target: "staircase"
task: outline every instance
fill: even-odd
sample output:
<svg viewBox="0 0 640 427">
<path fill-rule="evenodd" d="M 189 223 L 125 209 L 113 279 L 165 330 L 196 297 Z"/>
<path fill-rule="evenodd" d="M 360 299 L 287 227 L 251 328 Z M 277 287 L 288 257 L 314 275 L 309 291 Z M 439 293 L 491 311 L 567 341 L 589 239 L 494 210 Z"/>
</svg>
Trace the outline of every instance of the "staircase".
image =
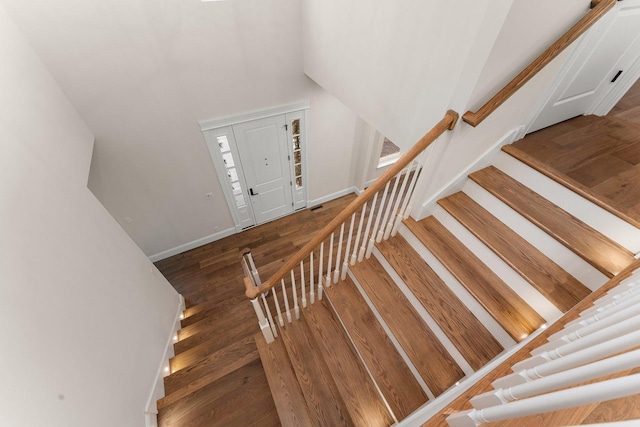
<svg viewBox="0 0 640 427">
<path fill-rule="evenodd" d="M 274 311 L 278 337 L 269 345 L 260 333 L 255 337 L 282 425 L 328 425 L 387 426 L 401 421 L 418 408 L 459 384 L 501 353 L 552 322 L 634 261 L 635 247 L 625 247 L 617 241 L 640 241 L 640 231 L 563 187 L 503 152 L 490 167 L 472 173 L 462 190 L 441 199 L 432 215 L 420 221 L 405 219 L 396 236 L 376 244 L 371 257 L 350 267 L 346 278 L 328 287 L 323 279 L 314 274 L 313 283 L 324 282 L 324 297 L 300 309 L 300 320 L 278 324 Z"/>
<path fill-rule="evenodd" d="M 243 325 L 255 321 L 249 303 L 236 308 L 235 297 L 214 299 L 186 310 L 165 384 L 165 397 L 158 401 L 159 426 L 242 424 L 243 415 L 230 417 L 223 402 L 247 401 L 246 419 L 260 419 L 260 402 L 273 400 L 282 425 L 385 426 L 400 423 L 417 410 L 436 403 L 442 394 L 449 394 L 492 361 L 562 315 L 634 261 L 634 254 L 640 250 L 640 230 L 541 173 L 545 170 L 528 156 L 526 164 L 516 159 L 523 157 L 516 144 L 505 147 L 490 166 L 470 174 L 462 189 L 440 199 L 432 215 L 419 221 L 393 214 L 410 208 L 409 198 L 419 172 L 407 169 L 374 195 L 370 204 L 349 217 L 317 248 L 261 301 L 261 296 L 253 301 L 264 308 L 263 333 L 249 332 Z M 264 276 L 274 275 L 282 260 L 259 268 Z M 271 396 L 259 392 L 268 380 Z M 213 402 L 204 419 L 201 410 L 208 402 Z M 264 338 L 269 334 L 277 337 L 268 345 Z M 265 415 L 263 425 L 271 425 L 272 417 Z M 222 328 L 229 342 L 219 338 Z M 220 262 L 236 263 L 229 256 Z M 190 408 L 200 408 L 196 418 Z"/>
</svg>

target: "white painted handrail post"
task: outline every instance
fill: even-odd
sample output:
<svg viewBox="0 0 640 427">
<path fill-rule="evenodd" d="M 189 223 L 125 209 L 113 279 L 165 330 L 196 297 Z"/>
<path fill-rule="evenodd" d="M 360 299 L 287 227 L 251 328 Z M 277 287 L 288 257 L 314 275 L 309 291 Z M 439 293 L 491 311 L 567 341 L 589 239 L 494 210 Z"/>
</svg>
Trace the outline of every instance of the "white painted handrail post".
<svg viewBox="0 0 640 427">
<path fill-rule="evenodd" d="M 304 265 L 303 261 L 300 261 L 301 284 L 301 297 L 302 307 L 305 308 L 307 307 L 306 291 L 305 274 L 304 269 Z"/>
<path fill-rule="evenodd" d="M 297 292 L 295 280 L 294 271 L 292 270 L 290 271 L 291 275 L 292 289 L 293 293 L 294 303 L 294 310 L 295 318 L 298 319 L 300 318 L 300 312 L 298 302 Z"/>
<path fill-rule="evenodd" d="M 324 242 L 322 242 L 320 246 L 319 272 L 318 283 L 318 300 L 321 301 L 323 296 L 323 284 L 322 286 L 323 278 L 323 258 Z"/>
<path fill-rule="evenodd" d="M 367 244 L 367 240 L 371 226 L 373 218 L 375 214 L 375 210 L 378 193 L 376 193 L 371 204 L 364 235 L 363 234 L 361 246 L 358 256 L 358 262 L 362 262 L 366 251 Z"/>
<path fill-rule="evenodd" d="M 262 283 L 260 278 L 256 267 L 251 254 L 250 251 L 246 256 L 249 260 L 251 271 L 254 281 L 254 285 L 259 287 Z"/>
<path fill-rule="evenodd" d="M 404 175 L 401 186 L 396 199 L 392 210 L 387 223 L 384 234 L 384 240 L 386 240 L 390 237 L 394 224 L 396 218 L 399 213 L 399 209 L 401 201 L 404 195 L 404 193 L 411 169 L 411 165 L 408 165 L 406 170 L 404 171 Z M 397 179 L 400 180 L 400 174 Z"/>
<path fill-rule="evenodd" d="M 376 242 L 379 243 L 383 240 L 385 234 L 384 229 L 385 231 L 385 224 L 386 224 L 390 214 L 400 179 L 400 173 L 394 177 L 394 184 L 389 198 L 382 222 L 378 231 L 376 238 Z"/>
<path fill-rule="evenodd" d="M 331 287 L 332 281 L 331 282 L 332 263 L 332 259 L 334 243 L 334 232 L 332 232 L 330 238 L 329 251 L 329 255 L 327 269 L 327 273 L 326 278 L 325 285 L 327 288 Z"/>
<path fill-rule="evenodd" d="M 286 315 L 288 323 L 292 323 L 292 318 L 290 310 L 289 302 L 286 290 L 284 279 L 281 279 L 281 284 L 284 302 L 285 303 L 285 307 Z"/>
<path fill-rule="evenodd" d="M 351 220 L 347 239 L 347 243 L 345 249 L 344 261 L 342 267 L 341 276 L 341 280 L 345 280 L 347 272 L 348 267 L 349 253 L 350 253 L 352 237 L 355 219 L 355 213 L 351 215 Z"/>
<path fill-rule="evenodd" d="M 258 302 L 258 298 L 253 298 L 255 299 L 250 300 L 257 316 L 260 328 L 267 343 L 270 343 L 274 341 L 274 338 L 272 330 L 265 316 L 259 301 Z"/>
<path fill-rule="evenodd" d="M 339 277 L 340 271 L 340 260 L 342 248 L 344 229 L 346 224 L 342 223 L 340 233 L 338 244 L 338 247 L 335 265 L 335 269 L 333 279 L 333 284 L 337 283 Z"/>
<path fill-rule="evenodd" d="M 447 418 L 448 424 L 452 427 L 474 427 L 483 423 L 544 413 L 588 404 L 616 399 L 640 393 L 640 374 L 632 375 L 550 393 L 480 410 L 475 409 L 454 414 Z"/>
<path fill-rule="evenodd" d="M 365 202 L 361 214 L 358 229 L 355 241 L 353 247 L 353 251 L 350 262 L 351 266 L 356 264 L 358 253 L 358 246 L 360 242 L 361 232 L 362 232 L 363 224 L 365 221 L 365 217 L 367 205 L 367 202 Z"/>
<path fill-rule="evenodd" d="M 314 305 L 315 299 L 315 295 L 314 276 L 315 272 L 314 271 L 314 253 L 313 250 L 310 254 L 310 266 L 309 270 L 310 278 L 310 303 Z"/>
</svg>

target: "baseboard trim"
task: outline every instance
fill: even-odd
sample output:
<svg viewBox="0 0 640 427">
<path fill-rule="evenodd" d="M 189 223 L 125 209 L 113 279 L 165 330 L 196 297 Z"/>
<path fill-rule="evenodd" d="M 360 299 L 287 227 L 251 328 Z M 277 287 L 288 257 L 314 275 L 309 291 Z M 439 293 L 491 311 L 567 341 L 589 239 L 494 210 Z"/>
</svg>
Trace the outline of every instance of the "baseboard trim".
<svg viewBox="0 0 640 427">
<path fill-rule="evenodd" d="M 181 327 L 181 318 L 183 313 L 186 308 L 184 297 L 178 293 L 178 306 L 174 321 L 173 327 L 167 339 L 164 352 L 159 364 L 156 374 L 155 381 L 149 395 L 145 409 L 145 427 L 157 427 L 157 414 L 158 412 L 156 404 L 157 400 L 164 397 L 164 378 L 166 374 L 165 369 L 169 367 L 169 359 L 175 355 L 173 345 L 174 339 Z"/>
<path fill-rule="evenodd" d="M 416 215 L 411 215 L 418 221 L 425 218 L 431 214 L 437 205 L 437 201 L 456 192 L 461 190 L 468 177 L 469 174 L 488 166 L 492 163 L 495 157 L 500 150 L 502 146 L 507 145 L 517 140 L 519 136 L 523 134 L 524 126 L 519 126 L 510 130 L 459 173 L 437 191 L 421 205 L 419 210 Z"/>
<path fill-rule="evenodd" d="M 198 247 L 223 238 L 236 234 L 236 229 L 233 227 L 227 229 L 201 238 L 178 246 L 148 257 L 151 262 L 156 262 Z"/>
<path fill-rule="evenodd" d="M 318 205 L 344 196 L 352 193 L 359 194 L 359 190 L 354 186 L 353 186 L 328 195 L 317 199 L 311 200 L 307 202 L 307 208 L 311 208 Z"/>
</svg>

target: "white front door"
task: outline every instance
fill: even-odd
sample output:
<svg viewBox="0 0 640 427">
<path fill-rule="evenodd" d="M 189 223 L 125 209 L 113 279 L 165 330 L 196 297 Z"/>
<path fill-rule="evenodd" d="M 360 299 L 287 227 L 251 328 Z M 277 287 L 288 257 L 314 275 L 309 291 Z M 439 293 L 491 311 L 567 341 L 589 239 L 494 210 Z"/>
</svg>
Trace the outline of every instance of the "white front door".
<svg viewBox="0 0 640 427">
<path fill-rule="evenodd" d="M 638 0 L 630 0 L 616 5 L 615 9 L 607 14 L 586 33 L 576 52 L 565 68 L 554 90 L 528 131 L 532 132 L 579 115 L 590 113 L 601 100 L 618 84 L 622 84 L 627 76 L 624 72 L 629 70 L 640 54 L 640 12 Z"/>
<path fill-rule="evenodd" d="M 260 224 L 293 212 L 294 208 L 292 190 L 293 180 L 291 175 L 290 158 L 284 114 L 234 125 L 233 129 L 247 187 L 247 195 L 252 206 L 256 223 Z"/>
</svg>

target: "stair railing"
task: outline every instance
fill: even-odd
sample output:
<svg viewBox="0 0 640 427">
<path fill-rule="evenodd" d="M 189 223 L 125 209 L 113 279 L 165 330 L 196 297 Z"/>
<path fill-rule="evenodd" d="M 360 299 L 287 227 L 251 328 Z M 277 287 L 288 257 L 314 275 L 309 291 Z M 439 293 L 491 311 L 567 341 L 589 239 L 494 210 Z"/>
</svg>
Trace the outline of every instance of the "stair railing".
<svg viewBox="0 0 640 427">
<path fill-rule="evenodd" d="M 490 422 L 515 419 L 600 402 L 626 397 L 640 393 L 640 374 L 633 373 L 640 365 L 640 261 L 636 261 L 600 289 L 585 299 L 542 333 L 511 356 L 506 361 L 448 406 L 430 419 L 424 426 L 440 425 L 444 419 L 452 427 L 478 426 Z M 468 401 L 474 409 L 463 410 Z"/>
<path fill-rule="evenodd" d="M 282 326 L 300 316 L 300 306 L 305 307 L 323 298 L 323 289 L 346 277 L 348 267 L 371 256 L 374 244 L 396 234 L 402 220 L 408 217 L 412 209 L 412 198 L 421 166 L 414 164 L 414 159 L 447 130 L 453 129 L 458 119 L 458 113 L 449 109 L 444 117 L 392 166 L 343 210 L 294 255 L 284 263 L 282 267 L 266 281 L 261 284 L 249 250 L 243 251 L 242 258 L 246 296 L 251 300 L 259 320 L 260 327 L 268 343 L 277 337 L 277 329 L 265 296 L 266 291 L 272 291 L 278 323 Z M 282 295 L 282 302 L 277 298 L 276 287 Z"/>
<path fill-rule="evenodd" d="M 484 120 L 539 72 L 603 16 L 615 5 L 616 0 L 595 0 L 591 2 L 591 10 L 548 48 L 481 107 L 476 112 L 468 111 L 462 116 L 462 120 L 474 127 L 478 126 Z"/>
</svg>

